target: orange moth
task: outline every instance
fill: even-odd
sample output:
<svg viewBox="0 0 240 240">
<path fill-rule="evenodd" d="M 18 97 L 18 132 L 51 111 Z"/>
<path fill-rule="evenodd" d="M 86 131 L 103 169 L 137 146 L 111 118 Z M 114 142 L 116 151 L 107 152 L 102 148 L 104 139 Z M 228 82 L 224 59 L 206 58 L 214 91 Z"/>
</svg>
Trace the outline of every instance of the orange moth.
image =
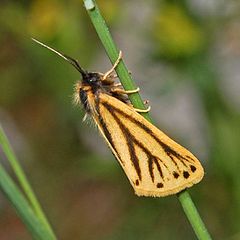
<svg viewBox="0 0 240 240">
<path fill-rule="evenodd" d="M 129 103 L 127 95 L 140 90 L 125 91 L 119 83 L 115 83 L 115 76 L 113 76 L 113 71 L 121 59 L 121 51 L 119 57 L 114 65 L 109 71 L 104 74 L 97 72 L 89 72 L 85 70 L 79 65 L 77 61 L 57 51 L 34 39 L 32 39 L 36 42 L 59 55 L 75 67 L 80 73 L 82 77 L 82 81 L 77 83 L 75 89 L 75 101 L 83 106 L 87 114 L 91 116 L 103 137 L 126 174 L 135 192 L 139 196 L 149 196 L 160 197 L 175 194 L 199 182 L 203 177 L 204 171 L 198 159 L 189 151 L 177 143 L 139 114 L 141 110 L 133 108 Z"/>
</svg>

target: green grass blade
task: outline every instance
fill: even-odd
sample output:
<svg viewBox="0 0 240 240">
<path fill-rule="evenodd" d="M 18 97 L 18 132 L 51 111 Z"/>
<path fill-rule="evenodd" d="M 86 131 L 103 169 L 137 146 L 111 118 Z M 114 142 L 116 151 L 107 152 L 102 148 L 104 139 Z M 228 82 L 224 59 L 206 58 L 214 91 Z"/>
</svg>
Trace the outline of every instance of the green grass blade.
<svg viewBox="0 0 240 240">
<path fill-rule="evenodd" d="M 46 225 L 41 222 L 35 214 L 27 201 L 24 196 L 19 190 L 18 188 L 10 177 L 6 172 L 0 163 L 0 186 L 2 190 L 5 194 L 16 210 L 17 213 L 25 224 L 28 229 L 31 233 L 34 238 L 40 240 L 52 240 L 56 239 L 49 231 L 46 227 Z"/>
<path fill-rule="evenodd" d="M 112 38 L 104 19 L 103 18 L 95 1 L 93 0 L 83 0 L 86 9 L 100 39 L 112 63 L 116 61 L 119 52 Z M 211 238 L 190 196 L 186 190 L 178 194 L 178 198 L 189 221 L 195 233 L 199 240 L 210 240 Z M 136 85 L 133 80 L 128 71 L 122 60 L 118 66 L 117 65 L 116 71 L 123 86 L 127 90 L 136 89 Z M 135 93 L 130 95 L 129 98 L 135 108 L 145 109 L 145 107 L 143 102 L 139 94 Z M 152 121 L 148 113 L 144 113 L 143 116 L 152 123 Z"/>
<path fill-rule="evenodd" d="M 111 62 L 114 64 L 118 57 L 119 53 L 119 51 L 116 46 L 113 40 L 104 20 L 100 13 L 100 12 L 95 2 L 90 0 L 91 1 L 84 1 L 85 7 L 87 8 L 88 12 L 89 15 L 100 39 Z M 137 87 L 133 80 L 126 66 L 122 60 L 115 69 L 118 75 L 125 90 L 132 90 L 137 88 Z M 129 96 L 129 100 L 130 99 L 133 105 L 140 109 L 145 109 L 145 106 L 141 98 L 139 93 L 134 93 L 130 95 Z M 150 116 L 146 113 L 142 113 L 142 114 L 146 119 L 150 120 Z M 124 57 L 124 52 L 123 54 L 123 59 Z"/>
<path fill-rule="evenodd" d="M 1 125 L 0 126 L 0 144 L 16 176 L 19 182 L 33 209 L 36 215 L 39 219 L 46 227 L 51 234 L 53 237 L 54 235 L 53 230 L 52 230 L 50 225 L 47 220 L 35 195 L 25 175 L 23 170 L 20 165 L 8 140 Z M 57 237 L 53 238 L 56 239 L 56 238 Z"/>
<path fill-rule="evenodd" d="M 211 237 L 202 220 L 188 192 L 186 190 L 178 194 L 178 198 L 185 212 L 188 217 L 188 219 L 195 233 L 198 237 L 198 239 L 207 239 L 205 240 L 211 239 Z"/>
</svg>

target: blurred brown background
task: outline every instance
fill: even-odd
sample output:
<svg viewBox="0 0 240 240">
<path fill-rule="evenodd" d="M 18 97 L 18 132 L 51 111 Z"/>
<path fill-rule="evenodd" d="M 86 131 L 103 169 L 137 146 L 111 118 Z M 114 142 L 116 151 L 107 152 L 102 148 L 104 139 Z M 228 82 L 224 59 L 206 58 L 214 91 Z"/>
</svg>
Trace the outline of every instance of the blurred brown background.
<svg viewBox="0 0 240 240">
<path fill-rule="evenodd" d="M 88 70 L 104 72 L 110 68 L 110 63 L 88 17 L 81 1 L 66 1 L 48 0 L 26 1 L 1 0 L 0 8 L 0 121 L 7 134 L 48 217 L 60 239 L 105 239 L 109 240 L 132 239 L 196 239 L 176 197 L 158 198 L 137 198 L 123 172 L 95 128 L 86 122 L 82 123 L 83 113 L 80 108 L 72 105 L 73 84 L 80 78 L 79 74 L 70 66 L 52 53 L 32 42 L 30 38 L 34 37 L 78 60 Z M 149 99 L 152 107 L 151 113 L 157 125 L 164 131 L 198 156 L 205 168 L 206 174 L 203 181 L 190 190 L 192 196 L 210 232 L 215 239 L 240 239 L 240 161 L 239 157 L 240 141 L 240 7 L 239 1 L 195 0 L 176 1 L 164 0 L 136 0 L 128 1 L 112 0 L 106 1 L 97 1 L 130 70 L 145 99 Z M 3 194 L 0 194 L 0 240 L 32 239 Z M 0 151 L 2 161 L 4 157 Z"/>
</svg>

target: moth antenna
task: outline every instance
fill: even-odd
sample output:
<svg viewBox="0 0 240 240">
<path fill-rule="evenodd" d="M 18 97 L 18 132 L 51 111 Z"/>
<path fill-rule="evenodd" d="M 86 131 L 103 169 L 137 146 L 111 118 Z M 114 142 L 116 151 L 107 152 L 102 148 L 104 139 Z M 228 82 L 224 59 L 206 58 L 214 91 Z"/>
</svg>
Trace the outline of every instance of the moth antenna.
<svg viewBox="0 0 240 240">
<path fill-rule="evenodd" d="M 31 38 L 33 41 L 44 47 L 53 52 L 68 62 L 76 69 L 80 72 L 83 77 L 87 75 L 87 72 L 82 68 L 81 67 L 78 62 L 78 61 L 58 51 L 37 40 L 33 38 Z"/>
</svg>

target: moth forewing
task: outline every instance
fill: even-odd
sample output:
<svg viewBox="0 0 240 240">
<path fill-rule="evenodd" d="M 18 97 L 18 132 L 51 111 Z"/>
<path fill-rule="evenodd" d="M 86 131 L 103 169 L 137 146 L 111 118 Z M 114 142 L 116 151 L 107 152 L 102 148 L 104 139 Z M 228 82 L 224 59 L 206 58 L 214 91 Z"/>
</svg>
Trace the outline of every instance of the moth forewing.
<svg viewBox="0 0 240 240">
<path fill-rule="evenodd" d="M 98 126 L 101 133 L 122 167 L 126 174 L 137 195 L 142 196 L 165 196 L 176 193 L 197 183 L 201 180 L 204 174 L 203 168 L 196 157 L 183 147 L 178 144 L 153 125 L 146 120 L 131 107 L 117 99 L 105 93 L 99 93 L 97 98 L 89 98 L 90 105 L 95 105 L 96 112 L 93 112 L 93 118 Z"/>
</svg>

